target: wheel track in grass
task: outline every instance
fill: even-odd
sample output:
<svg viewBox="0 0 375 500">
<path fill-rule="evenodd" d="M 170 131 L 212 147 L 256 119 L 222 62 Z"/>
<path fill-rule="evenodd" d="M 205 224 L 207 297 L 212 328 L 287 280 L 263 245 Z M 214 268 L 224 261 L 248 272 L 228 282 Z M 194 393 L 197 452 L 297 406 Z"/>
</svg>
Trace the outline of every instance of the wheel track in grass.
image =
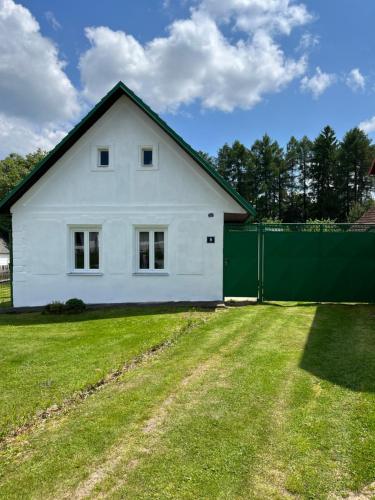
<svg viewBox="0 0 375 500">
<path fill-rule="evenodd" d="M 43 425 L 49 420 L 54 419 L 67 413 L 78 405 L 81 404 L 94 394 L 101 390 L 105 387 L 116 382 L 125 374 L 146 363 L 174 345 L 182 336 L 189 333 L 209 321 L 213 319 L 214 313 L 212 318 L 208 317 L 197 319 L 193 319 L 189 321 L 178 330 L 169 338 L 152 346 L 144 352 L 140 354 L 113 371 L 109 372 L 106 376 L 95 382 L 76 392 L 71 396 L 65 399 L 59 404 L 55 404 L 39 412 L 32 417 L 24 424 L 11 431 L 0 439 L 0 451 L 9 447 L 17 441 L 21 437 L 29 433 L 38 428 L 38 426 Z M 226 311 L 219 311 L 220 315 Z"/>
<path fill-rule="evenodd" d="M 295 360 L 292 355 L 286 363 L 282 371 L 286 375 L 279 377 L 280 381 L 278 395 L 269 410 L 268 422 L 272 423 L 269 427 L 268 444 L 261 452 L 257 454 L 257 462 L 263 465 L 256 468 L 256 472 L 252 476 L 252 483 L 253 493 L 256 498 L 270 498 L 277 495 L 277 498 L 288 499 L 297 499 L 299 496 L 288 490 L 285 486 L 286 475 L 277 462 L 277 449 L 280 445 L 279 436 L 283 428 L 287 423 L 287 417 L 288 401 L 291 396 L 291 391 L 297 375 L 293 369 L 295 365 Z M 288 316 L 292 314 L 300 321 L 301 318 L 308 318 L 310 322 L 310 329 L 313 322 L 314 315 L 304 313 L 300 311 L 296 314 L 295 310 L 291 308 L 285 308 L 285 320 L 279 326 L 278 331 L 280 332 L 285 324 L 289 320 Z M 296 326 L 298 329 L 298 322 Z"/>
<path fill-rule="evenodd" d="M 242 332 L 233 338 L 233 329 L 226 333 L 227 341 L 220 346 L 217 353 L 203 360 L 198 360 L 198 364 L 184 376 L 174 389 L 155 407 L 151 415 L 140 427 L 130 443 L 129 438 L 121 438 L 110 450 L 102 464 L 90 474 L 88 478 L 81 483 L 74 492 L 67 493 L 63 498 L 83 499 L 92 496 L 103 498 L 112 498 L 117 491 L 126 485 L 128 474 L 137 468 L 158 446 L 165 432 L 165 425 L 171 412 L 181 396 L 187 392 L 192 392 L 195 384 L 200 382 L 209 372 L 221 370 L 223 357 L 229 352 L 233 352 L 241 348 L 248 337 L 256 334 L 244 327 Z M 116 473 L 120 467 L 126 472 L 118 479 L 119 474 L 116 474 L 116 484 L 108 491 L 98 494 L 93 492 L 105 480 Z M 189 403 L 189 410 L 198 404 L 210 387 L 205 386 L 199 389 L 199 397 Z M 234 330 L 238 330 L 249 321 L 245 316 L 241 321 L 240 325 L 236 324 Z M 219 375 L 216 380 L 220 383 Z"/>
</svg>

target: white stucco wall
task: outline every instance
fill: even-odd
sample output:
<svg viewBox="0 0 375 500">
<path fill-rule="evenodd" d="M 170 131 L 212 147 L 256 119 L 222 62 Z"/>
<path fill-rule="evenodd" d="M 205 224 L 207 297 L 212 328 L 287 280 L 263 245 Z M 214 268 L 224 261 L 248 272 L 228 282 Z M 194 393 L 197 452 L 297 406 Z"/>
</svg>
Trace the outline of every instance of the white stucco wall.
<svg viewBox="0 0 375 500">
<path fill-rule="evenodd" d="M 224 212 L 243 213 L 243 209 L 221 188 L 151 120 L 126 98 L 122 97 L 13 207 L 14 306 L 26 306 L 43 305 L 54 300 L 64 301 L 74 296 L 91 303 L 220 300 L 222 296 L 223 270 L 223 228 Z M 167 225 L 167 275 L 153 275 L 141 276 L 135 274 L 135 228 L 139 225 Z M 71 250 L 69 225 L 101 225 L 101 275 L 71 275 Z M 139 149 L 141 145 L 152 146 L 157 155 L 157 169 L 147 171 L 139 169 Z M 110 145 L 112 162 L 111 169 L 96 171 L 95 164 L 97 147 Z M 206 236 L 215 236 L 215 244 L 206 244 Z M 214 218 L 207 217 L 212 211 Z"/>
</svg>

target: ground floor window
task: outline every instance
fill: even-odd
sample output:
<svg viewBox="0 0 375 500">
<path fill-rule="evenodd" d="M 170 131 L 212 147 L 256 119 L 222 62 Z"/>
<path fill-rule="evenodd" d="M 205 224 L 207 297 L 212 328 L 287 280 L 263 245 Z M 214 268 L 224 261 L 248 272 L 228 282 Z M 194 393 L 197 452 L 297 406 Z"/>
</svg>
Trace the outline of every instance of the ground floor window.
<svg viewBox="0 0 375 500">
<path fill-rule="evenodd" d="M 142 272 L 156 272 L 165 271 L 166 267 L 166 228 L 138 228 L 136 232 L 136 263 L 137 271 Z"/>
<path fill-rule="evenodd" d="M 72 231 L 72 265 L 73 271 L 98 271 L 100 268 L 100 228 L 74 228 Z"/>
</svg>

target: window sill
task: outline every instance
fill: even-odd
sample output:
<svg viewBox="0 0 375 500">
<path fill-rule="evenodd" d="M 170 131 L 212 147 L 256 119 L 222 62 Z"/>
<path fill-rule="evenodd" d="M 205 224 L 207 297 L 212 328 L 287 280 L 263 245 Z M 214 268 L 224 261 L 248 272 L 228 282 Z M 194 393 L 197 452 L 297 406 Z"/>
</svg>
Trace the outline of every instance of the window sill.
<svg viewBox="0 0 375 500">
<path fill-rule="evenodd" d="M 103 272 L 97 271 L 74 271 L 66 273 L 69 276 L 102 276 L 103 274 Z"/>
<path fill-rule="evenodd" d="M 143 272 L 139 271 L 133 273 L 133 276 L 169 276 L 169 273 L 167 272 L 147 271 Z"/>
<path fill-rule="evenodd" d="M 155 171 L 159 170 L 159 167 L 155 166 L 138 166 L 136 170 L 141 171 Z"/>
<path fill-rule="evenodd" d="M 91 169 L 92 172 L 112 172 L 116 170 L 112 167 L 100 167 L 98 166 Z"/>
</svg>

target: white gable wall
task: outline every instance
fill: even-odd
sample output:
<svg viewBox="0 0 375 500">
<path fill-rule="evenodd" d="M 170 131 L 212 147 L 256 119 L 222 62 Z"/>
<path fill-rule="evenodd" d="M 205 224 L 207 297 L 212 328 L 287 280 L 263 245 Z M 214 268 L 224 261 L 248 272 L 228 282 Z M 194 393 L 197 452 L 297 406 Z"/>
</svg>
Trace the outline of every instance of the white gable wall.
<svg viewBox="0 0 375 500">
<path fill-rule="evenodd" d="M 13 206 L 14 306 L 43 305 L 51 301 L 78 297 L 89 303 L 220 300 L 222 296 L 223 270 L 223 228 L 224 212 L 244 213 L 243 209 L 166 134 L 129 99 L 123 97 Z M 159 225 L 167 227 L 167 275 L 135 275 L 135 227 Z M 71 225 L 101 225 L 101 275 L 71 275 Z M 140 169 L 140 148 L 152 145 L 158 168 L 147 170 Z M 112 163 L 109 169 L 95 170 L 97 146 L 109 146 Z M 206 244 L 207 235 L 215 237 L 215 244 Z M 213 219 L 207 216 L 213 212 Z"/>
</svg>

